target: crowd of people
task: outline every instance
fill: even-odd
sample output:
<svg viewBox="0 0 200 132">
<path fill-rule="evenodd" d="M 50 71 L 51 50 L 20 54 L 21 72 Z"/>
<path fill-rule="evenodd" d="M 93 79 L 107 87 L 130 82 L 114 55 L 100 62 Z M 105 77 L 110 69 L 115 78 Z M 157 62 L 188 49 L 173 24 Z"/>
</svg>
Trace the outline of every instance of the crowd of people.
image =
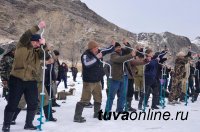
<svg viewBox="0 0 200 132">
<path fill-rule="evenodd" d="M 132 49 L 131 46 L 124 38 L 123 43 L 123 49 L 121 44 L 117 42 L 112 43 L 110 47 L 101 51 L 97 49 L 99 49 L 99 44 L 93 40 L 88 43 L 88 48 L 81 56 L 83 80 L 83 88 L 82 92 L 81 99 L 76 105 L 74 118 L 74 122 L 80 122 L 78 123 L 86 122 L 86 119 L 82 115 L 83 109 L 89 105 L 92 95 L 94 99 L 94 113 L 93 117 L 96 118 L 103 115 L 98 115 L 98 111 L 101 109 L 102 99 L 102 90 L 101 88 L 103 75 L 103 71 L 107 77 L 107 99 L 105 108 L 105 112 L 111 112 L 115 95 L 117 95 L 117 103 L 116 112 L 120 112 L 141 110 L 145 111 L 145 108 L 151 104 L 151 109 L 158 109 L 166 107 L 167 104 L 175 106 L 176 104 L 185 103 L 186 106 L 190 97 L 192 102 L 196 102 L 200 91 L 199 82 L 199 71 L 200 69 L 199 64 L 199 60 L 200 56 L 196 53 L 194 55 L 189 46 L 187 51 L 183 52 L 183 51 L 178 52 L 176 56 L 175 61 L 174 67 L 167 65 L 168 58 L 166 56 L 170 50 L 166 47 L 161 51 L 153 52 L 153 49 L 139 45 Z M 102 63 L 102 59 L 105 54 L 110 54 L 110 58 L 106 65 L 103 67 Z M 138 100 L 138 108 L 132 108 L 131 103 L 132 105 L 133 96 L 137 102 Z M 149 98 L 152 93 L 152 103 L 149 103 Z M 106 51 L 108 53 L 103 53 Z M 166 100 L 167 97 L 168 103 Z"/>
<path fill-rule="evenodd" d="M 67 88 L 67 79 L 68 65 L 64 62 L 60 65 L 59 58 L 60 54 L 58 50 L 52 49 L 52 46 L 46 43 L 44 38 L 42 38 L 40 34 L 37 34 L 38 31 L 44 29 L 46 25 L 44 21 L 41 21 L 39 24 L 34 26 L 30 29 L 25 32 L 20 38 L 19 42 L 10 44 L 7 51 L 4 51 L 4 49 L 0 48 L 0 53 L 3 54 L 0 65 L 0 71 L 1 79 L 3 86 L 3 96 L 7 101 L 7 105 L 4 111 L 4 121 L 2 131 L 6 132 L 10 132 L 10 125 L 14 125 L 16 124 L 15 120 L 22 109 L 24 109 L 27 104 L 27 111 L 26 120 L 25 124 L 24 129 L 29 130 L 35 130 L 38 128 L 32 124 L 32 123 L 36 114 L 40 112 L 40 106 L 41 99 L 38 95 L 42 92 L 42 84 L 44 81 L 45 90 L 44 88 L 45 97 L 43 105 L 44 114 L 46 119 L 49 121 L 57 122 L 57 119 L 53 117 L 53 112 L 56 112 L 51 107 L 61 107 L 56 101 L 57 88 L 60 82 L 64 80 L 64 87 Z M 77 67 L 72 67 L 73 71 L 72 72 L 75 82 L 78 71 Z M 44 62 L 46 66 L 45 71 L 45 79 L 42 78 L 43 74 L 43 70 L 42 66 Z M 44 48 L 45 52 L 40 48 L 42 47 Z M 46 57 L 44 59 L 44 53 Z M 51 99 L 51 102 L 48 100 Z"/>
<path fill-rule="evenodd" d="M 181 51 L 176 55 L 174 67 L 166 65 L 168 60 L 166 54 L 170 51 L 166 47 L 161 51 L 154 52 L 150 47 L 145 47 L 141 45 L 136 45 L 133 49 L 130 43 L 124 38 L 122 44 L 113 40 L 108 48 L 100 49 L 99 44 L 95 41 L 89 41 L 87 45 L 87 50 L 81 55 L 83 87 L 80 101 L 76 103 L 74 122 L 86 122 L 86 119 L 82 115 L 83 109 L 89 105 L 93 95 L 94 103 L 94 118 L 98 118 L 102 102 L 102 91 L 106 85 L 107 87 L 107 99 L 105 109 L 106 112 L 111 112 L 115 97 L 117 94 L 117 103 L 116 112 L 143 110 L 151 104 L 151 109 L 159 109 L 160 107 L 166 107 L 166 104 L 173 105 L 179 104 L 182 102 L 187 103 L 190 96 L 192 103 L 196 101 L 200 92 L 199 81 L 199 76 L 200 64 L 199 60 L 200 56 L 196 55 L 194 58 L 190 48 L 186 53 Z M 4 111 L 4 119 L 2 131 L 5 132 L 10 132 L 10 125 L 14 125 L 17 117 L 21 110 L 27 105 L 27 114 L 24 129 L 29 130 L 35 130 L 38 128 L 32 124 L 36 113 L 40 113 L 41 104 L 42 100 L 38 95 L 42 92 L 43 82 L 45 87 L 44 91 L 45 95 L 43 106 L 45 117 L 48 121 L 56 122 L 57 120 L 52 114 L 56 111 L 51 108 L 54 107 L 61 107 L 56 101 L 57 88 L 62 80 L 64 83 L 64 88 L 68 89 L 67 79 L 68 67 L 65 62 L 60 63 L 59 58 L 60 54 L 58 50 L 53 49 L 40 34 L 37 34 L 38 31 L 44 29 L 46 25 L 44 21 L 41 22 L 25 32 L 20 38 L 17 44 L 10 45 L 9 50 L 2 56 L 0 67 L 1 78 L 3 86 L 3 96 L 7 99 L 7 104 Z M 78 71 L 77 67 L 73 66 L 71 68 L 74 83 L 76 79 Z M 132 104 L 133 99 L 138 102 L 138 108 L 132 108 L 131 104 Z M 102 57 L 108 54 L 110 54 L 110 58 L 105 64 Z M 104 84 L 104 74 L 107 78 L 107 84 Z M 149 103 L 149 98 L 152 93 L 152 103 Z M 42 70 L 45 70 L 45 77 L 43 78 Z M 0 48 L 1 55 L 5 51 Z M 165 103 L 165 98 L 168 98 L 168 103 Z M 42 67 L 45 62 L 46 68 Z M 50 98 L 52 102 L 48 102 Z"/>
</svg>

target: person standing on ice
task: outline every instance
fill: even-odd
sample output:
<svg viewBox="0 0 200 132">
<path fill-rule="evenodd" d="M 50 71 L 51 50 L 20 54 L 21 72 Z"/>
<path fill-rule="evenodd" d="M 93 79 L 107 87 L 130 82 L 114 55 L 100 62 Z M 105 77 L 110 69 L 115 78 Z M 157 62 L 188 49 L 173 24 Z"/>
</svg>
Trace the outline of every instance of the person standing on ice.
<svg viewBox="0 0 200 132">
<path fill-rule="evenodd" d="M 67 88 L 67 77 L 68 67 L 66 63 L 64 62 L 63 61 L 59 68 L 59 72 L 60 80 L 57 85 L 58 86 L 62 80 L 64 82 L 64 86 L 66 90 Z"/>
<path fill-rule="evenodd" d="M 13 115 L 16 110 L 22 95 L 23 94 L 24 94 L 26 102 L 27 102 L 27 111 L 26 120 L 25 124 L 24 129 L 29 130 L 34 130 L 38 129 L 31 123 L 34 119 L 36 110 L 38 105 L 38 98 L 37 79 L 41 73 L 39 73 L 40 69 L 40 61 L 43 57 L 43 52 L 40 48 L 41 45 L 45 45 L 45 39 L 43 38 L 38 34 L 36 34 L 38 30 L 45 28 L 45 23 L 46 22 L 42 21 L 38 25 L 34 26 L 30 29 L 25 32 L 21 37 L 17 45 L 15 53 L 14 61 L 12 66 L 12 70 L 10 75 L 9 82 L 8 87 L 9 85 L 9 97 L 7 106 L 5 107 L 4 114 L 4 119 L 2 131 L 5 132 L 9 132 L 10 130 L 10 125 Z"/>
<path fill-rule="evenodd" d="M 142 103 L 144 103 L 144 109 L 147 105 L 147 103 L 152 89 L 152 93 L 153 95 L 151 108 L 154 109 L 159 109 L 158 105 L 159 97 L 159 90 L 157 77 L 158 71 L 159 61 L 163 59 L 164 55 L 168 52 L 164 51 L 160 52 L 156 52 L 155 55 L 151 49 L 147 49 L 146 52 L 146 58 L 149 62 L 145 67 L 144 74 L 145 72 L 145 84 L 144 89 L 145 87 L 145 93 L 141 93 L 139 102 L 138 107 L 139 110 L 143 109 L 142 108 Z"/>
<path fill-rule="evenodd" d="M 170 93 L 168 99 L 168 104 L 173 105 L 175 105 L 180 97 L 181 95 L 182 90 L 180 84 L 181 86 L 181 83 L 186 76 L 186 69 L 185 65 L 188 63 L 188 59 L 191 55 L 191 51 L 190 53 L 189 51 L 187 55 L 183 52 L 182 51 L 178 53 L 176 58 L 175 63 L 174 73 L 172 77 L 172 85 Z"/>
<path fill-rule="evenodd" d="M 127 87 L 124 87 L 124 83 L 125 83 L 123 79 L 124 74 L 123 67 L 123 62 L 132 58 L 135 57 L 135 52 L 133 51 L 126 55 L 123 55 L 121 46 L 117 41 L 115 44 L 115 52 L 111 54 L 110 60 L 112 68 L 111 72 L 112 76 L 112 78 L 110 82 L 110 88 L 108 90 L 108 96 L 106 104 L 106 112 L 110 112 L 112 108 L 113 101 L 115 97 L 116 93 L 118 97 L 117 104 L 117 112 L 123 112 L 126 100 L 125 100 L 127 95 L 128 94 L 123 91 L 127 91 Z"/>
<path fill-rule="evenodd" d="M 199 75 L 200 69 L 200 55 L 198 55 L 198 61 L 196 63 L 196 69 L 199 71 L 196 71 L 195 78 L 195 90 L 192 96 L 192 102 L 193 102 L 197 101 L 198 95 L 199 97 L 200 89 L 200 79 Z"/>
<path fill-rule="evenodd" d="M 101 80 L 104 74 L 103 69 L 102 62 L 101 64 L 100 60 L 104 55 L 108 53 L 108 51 L 103 51 L 99 53 L 99 48 L 98 50 L 99 44 L 95 41 L 90 41 L 88 44 L 88 49 L 83 53 L 81 57 L 82 67 L 82 71 L 83 87 L 82 92 L 81 99 L 76 105 L 74 118 L 74 122 L 78 122 L 81 123 L 86 121 L 84 117 L 82 117 L 82 113 L 85 106 L 87 106 L 91 99 L 91 95 L 93 95 L 94 101 L 94 113 L 93 117 L 96 118 L 98 117 L 98 112 L 100 111 L 102 99 L 102 91 Z M 108 49 L 111 50 L 113 49 Z"/>
<path fill-rule="evenodd" d="M 9 89 L 8 84 L 10 73 L 12 69 L 12 65 L 14 60 L 14 55 L 16 47 L 15 41 L 14 43 L 9 45 L 8 47 L 8 51 L 5 51 L 8 53 L 4 53 L 4 55 L 1 60 L 0 65 L 0 73 L 1 79 L 3 86 L 3 97 L 5 97 L 5 98 L 8 102 Z"/>
<path fill-rule="evenodd" d="M 53 69 L 55 73 L 56 80 L 55 82 L 52 82 L 52 87 L 53 91 L 52 95 L 53 93 L 52 97 L 53 95 L 52 102 L 52 107 L 60 107 L 60 106 L 56 101 L 57 88 L 58 88 L 56 81 L 57 81 L 60 82 L 61 81 L 59 73 L 59 69 L 60 65 L 59 58 L 60 54 L 58 50 L 53 50 L 53 54 L 52 52 L 54 60 Z"/>
<path fill-rule="evenodd" d="M 74 82 L 76 82 L 76 79 L 78 71 L 77 67 L 73 66 L 71 68 L 73 79 Z"/>
</svg>

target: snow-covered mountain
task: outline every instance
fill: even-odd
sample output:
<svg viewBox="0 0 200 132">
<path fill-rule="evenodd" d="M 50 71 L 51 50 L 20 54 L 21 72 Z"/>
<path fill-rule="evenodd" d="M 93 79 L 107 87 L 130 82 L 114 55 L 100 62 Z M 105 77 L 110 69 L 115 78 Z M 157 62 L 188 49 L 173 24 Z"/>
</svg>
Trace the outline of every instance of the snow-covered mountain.
<svg viewBox="0 0 200 132">
<path fill-rule="evenodd" d="M 0 44 L 8 41 L 9 40 L 14 40 L 18 41 L 21 34 L 27 29 L 41 20 L 46 21 L 47 26 L 44 33 L 44 37 L 49 43 L 54 45 L 54 48 L 59 50 L 61 54 L 61 59 L 69 61 L 79 59 L 80 62 L 80 56 L 87 46 L 87 42 L 90 40 L 95 40 L 103 46 L 107 46 L 105 45 L 113 38 L 121 44 L 123 38 L 127 38 L 129 42 L 133 45 L 140 43 L 150 46 L 156 51 L 161 50 L 166 45 L 169 49 L 172 54 L 173 55 L 183 48 L 185 48 L 192 44 L 193 50 L 197 51 L 198 47 L 190 42 L 190 41 L 187 37 L 176 35 L 172 33 L 168 32 L 160 33 L 141 33 L 137 34 L 123 29 L 112 23 L 108 21 L 87 7 L 87 5 L 79 0 L 47 0 L 43 1 L 35 0 L 0 0 Z"/>
<path fill-rule="evenodd" d="M 168 32 L 164 32 L 162 33 L 141 33 L 137 34 L 136 39 L 138 43 L 145 44 L 150 46 L 154 48 L 155 51 L 163 49 L 166 45 L 168 47 L 170 51 L 174 52 L 178 52 L 181 49 L 186 47 L 190 45 L 192 45 L 192 50 L 196 51 L 199 49 L 194 45 L 193 45 L 187 37 L 183 36 L 176 35 L 172 33 Z"/>
<path fill-rule="evenodd" d="M 191 41 L 192 43 L 198 45 L 196 46 L 200 46 L 200 36 L 197 37 L 193 40 Z"/>
</svg>

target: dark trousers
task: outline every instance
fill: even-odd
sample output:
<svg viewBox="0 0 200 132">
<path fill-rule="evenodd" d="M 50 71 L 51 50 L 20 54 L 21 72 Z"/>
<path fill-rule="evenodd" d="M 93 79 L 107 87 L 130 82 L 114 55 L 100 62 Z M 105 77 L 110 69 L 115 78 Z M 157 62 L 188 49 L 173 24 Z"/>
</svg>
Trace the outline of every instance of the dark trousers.
<svg viewBox="0 0 200 132">
<path fill-rule="evenodd" d="M 51 87 L 51 96 L 50 93 L 50 85 L 49 84 L 45 84 L 46 89 L 49 96 L 51 99 L 53 96 L 53 89 Z"/>
<path fill-rule="evenodd" d="M 64 81 L 64 87 L 67 88 L 67 76 L 62 76 L 61 79 L 62 80 Z M 57 85 L 58 86 L 59 85 L 61 81 L 59 81 Z"/>
<path fill-rule="evenodd" d="M 200 93 L 200 81 L 197 76 L 196 78 L 195 76 L 195 91 L 196 93 Z"/>
<path fill-rule="evenodd" d="M 104 78 L 101 79 L 102 91 L 104 88 Z"/>
<path fill-rule="evenodd" d="M 159 100 L 159 92 L 158 83 L 156 79 L 148 78 L 146 76 L 145 81 L 145 94 L 142 93 L 141 96 L 139 103 L 141 105 L 142 105 L 143 99 L 146 106 L 147 103 L 151 92 L 152 92 L 153 96 L 152 103 L 152 107 L 156 106 Z M 145 96 L 145 100 L 144 100 L 144 96 Z"/>
<path fill-rule="evenodd" d="M 134 80 L 132 79 L 128 79 L 128 87 L 127 94 L 127 98 L 132 98 L 134 93 L 134 89 L 133 86 Z"/>
<path fill-rule="evenodd" d="M 24 94 L 26 102 L 27 102 L 27 110 L 30 111 L 35 111 L 37 109 L 38 103 L 38 93 L 37 82 L 35 81 L 24 81 L 18 78 L 11 76 L 10 75 L 9 86 L 9 97 L 7 106 L 5 107 L 5 111 L 8 112 L 15 112 L 19 103 L 20 100 L 22 96 L 22 94 Z"/>
<path fill-rule="evenodd" d="M 76 81 L 77 74 L 73 74 L 73 81 Z"/>
</svg>

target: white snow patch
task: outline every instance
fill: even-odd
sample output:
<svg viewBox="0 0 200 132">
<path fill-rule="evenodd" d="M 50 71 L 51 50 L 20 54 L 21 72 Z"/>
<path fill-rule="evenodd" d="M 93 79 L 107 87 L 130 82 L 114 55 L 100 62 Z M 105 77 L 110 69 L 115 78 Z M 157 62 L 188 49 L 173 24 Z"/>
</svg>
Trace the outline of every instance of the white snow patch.
<svg viewBox="0 0 200 132">
<path fill-rule="evenodd" d="M 82 115 L 86 118 L 87 122 L 85 123 L 74 123 L 73 120 L 76 102 L 80 100 L 82 89 L 82 79 L 79 72 L 77 82 L 75 82 L 75 86 L 76 90 L 75 96 L 68 96 L 66 102 L 67 103 L 61 103 L 64 101 L 57 101 L 62 107 L 52 107 L 57 111 L 52 115 L 59 120 L 56 123 L 52 122 L 45 122 L 42 128 L 44 132 L 100 132 L 104 131 L 109 132 L 188 132 L 192 132 L 200 130 L 200 99 L 195 103 L 191 103 L 190 99 L 187 107 L 183 104 L 172 106 L 167 105 L 165 109 L 160 109 L 161 112 L 168 111 L 170 112 L 172 116 L 176 116 L 175 115 L 177 111 L 183 111 L 188 112 L 188 120 L 183 121 L 179 120 L 178 121 L 172 120 L 164 121 L 166 120 L 138 120 L 130 121 L 132 120 L 124 121 L 120 119 L 118 120 L 102 121 L 97 120 L 99 119 L 93 119 L 93 108 L 85 108 Z M 16 120 L 17 124 L 11 127 L 11 132 L 26 132 L 23 128 L 25 123 L 26 111 L 22 111 Z M 5 106 L 7 102 L 2 98 L 0 98 L 0 127 L 2 127 L 4 111 Z M 103 95 L 102 108 L 104 111 L 107 97 L 106 96 L 106 91 L 104 90 L 102 91 Z M 132 106 L 137 109 L 138 102 L 133 99 Z M 67 73 L 71 77 L 67 79 L 69 83 L 74 83 L 72 80 L 71 73 Z M 64 89 L 63 81 L 59 86 L 59 91 Z M 37 120 L 38 116 L 37 114 L 34 121 L 35 126 L 39 124 Z M 117 109 L 116 108 L 116 98 L 113 105 L 113 110 Z M 2 88 L 1 86 L 0 91 L 1 93 Z M 93 100 L 90 101 L 93 102 Z"/>
</svg>

